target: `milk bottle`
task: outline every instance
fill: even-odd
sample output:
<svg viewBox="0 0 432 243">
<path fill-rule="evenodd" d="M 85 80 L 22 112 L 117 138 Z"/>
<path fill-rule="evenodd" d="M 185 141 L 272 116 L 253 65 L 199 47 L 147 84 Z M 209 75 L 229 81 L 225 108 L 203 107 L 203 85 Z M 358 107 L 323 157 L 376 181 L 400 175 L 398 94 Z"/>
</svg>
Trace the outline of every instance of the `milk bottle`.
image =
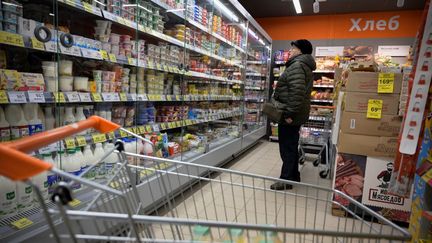
<svg viewBox="0 0 432 243">
<path fill-rule="evenodd" d="M 3 176 L 0 176 L 0 219 L 14 214 L 15 213 L 16 213 L 17 200 L 16 183 Z"/>
<path fill-rule="evenodd" d="M 0 142 L 2 142 L 9 141 L 11 138 L 11 134 L 10 125 L 6 118 L 5 114 L 2 108 L 0 106 Z"/>
<path fill-rule="evenodd" d="M 14 104 L 9 104 L 6 108 L 6 118 L 8 122 L 11 126 L 11 139 L 14 140 L 19 138 L 24 137 L 29 135 L 29 128 L 27 120 L 26 120 L 22 109 L 20 105 Z"/>
</svg>

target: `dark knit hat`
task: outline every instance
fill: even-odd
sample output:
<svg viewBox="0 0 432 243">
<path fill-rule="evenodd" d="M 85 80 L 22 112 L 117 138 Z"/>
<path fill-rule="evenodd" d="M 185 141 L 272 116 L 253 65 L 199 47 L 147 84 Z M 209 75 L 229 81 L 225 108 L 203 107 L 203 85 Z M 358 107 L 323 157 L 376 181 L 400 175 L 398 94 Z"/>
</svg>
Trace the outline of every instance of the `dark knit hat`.
<svg viewBox="0 0 432 243">
<path fill-rule="evenodd" d="M 312 44 L 307 40 L 305 39 L 301 39 L 291 42 L 291 45 L 294 46 L 295 46 L 301 50 L 302 54 L 312 54 L 313 50 Z"/>
</svg>

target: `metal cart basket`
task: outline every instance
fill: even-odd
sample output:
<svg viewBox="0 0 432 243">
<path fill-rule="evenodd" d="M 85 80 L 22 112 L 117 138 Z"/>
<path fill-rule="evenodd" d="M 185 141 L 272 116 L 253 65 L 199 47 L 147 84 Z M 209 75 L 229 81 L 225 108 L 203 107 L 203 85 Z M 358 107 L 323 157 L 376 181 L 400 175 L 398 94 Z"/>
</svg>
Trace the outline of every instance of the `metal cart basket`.
<svg viewBox="0 0 432 243">
<path fill-rule="evenodd" d="M 11 179 L 32 185 L 40 202 L 40 209 L 44 212 L 51 234 L 44 234 L 58 242 L 257 242 L 376 242 L 407 241 L 411 239 L 408 232 L 341 192 L 318 186 L 288 181 L 222 168 L 206 166 L 206 160 L 199 164 L 195 164 L 125 152 L 122 142 L 118 141 L 113 151 L 118 157 L 118 162 L 105 178 L 93 181 L 84 179 L 85 173 L 92 170 L 93 166 L 78 177 L 64 172 L 47 163 L 24 154 L 91 127 L 103 132 L 119 129 L 145 142 L 151 142 L 144 138 L 98 117 L 92 117 L 87 120 L 22 139 L 12 143 L 0 144 L 0 173 Z M 29 178 L 49 169 L 69 182 L 59 184 L 51 197 L 54 204 L 43 199 L 38 187 L 32 184 Z M 273 191 L 268 189 L 271 184 L 278 181 L 293 185 L 293 190 Z M 335 196 L 341 197 L 351 202 L 352 207 L 344 207 L 331 199 Z M 344 213 L 344 217 L 337 217 L 329 214 L 334 206 Z M 79 183 L 82 189 L 74 192 L 68 186 L 74 183 Z M 73 204 L 76 199 L 81 202 L 79 208 Z M 95 166 L 103 166 L 105 157 Z M 181 185 L 182 190 L 173 190 L 177 185 Z"/>
</svg>

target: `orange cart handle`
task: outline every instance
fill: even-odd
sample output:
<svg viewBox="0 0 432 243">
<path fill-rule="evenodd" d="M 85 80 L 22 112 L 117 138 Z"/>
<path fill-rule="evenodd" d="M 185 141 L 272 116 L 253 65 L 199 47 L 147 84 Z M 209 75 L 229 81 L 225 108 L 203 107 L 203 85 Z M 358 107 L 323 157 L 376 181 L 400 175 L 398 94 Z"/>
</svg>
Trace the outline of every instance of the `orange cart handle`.
<svg viewBox="0 0 432 243">
<path fill-rule="evenodd" d="M 1 143 L 0 146 L 0 174 L 4 175 L 13 180 L 23 180 L 36 175 L 44 171 L 52 168 L 51 164 L 42 161 L 26 154 L 37 150 L 41 148 L 83 131 L 92 127 L 102 133 L 110 132 L 119 129 L 120 126 L 107 120 L 97 116 L 91 116 L 88 119 L 75 123 L 48 131 L 43 132 L 11 142 Z"/>
</svg>

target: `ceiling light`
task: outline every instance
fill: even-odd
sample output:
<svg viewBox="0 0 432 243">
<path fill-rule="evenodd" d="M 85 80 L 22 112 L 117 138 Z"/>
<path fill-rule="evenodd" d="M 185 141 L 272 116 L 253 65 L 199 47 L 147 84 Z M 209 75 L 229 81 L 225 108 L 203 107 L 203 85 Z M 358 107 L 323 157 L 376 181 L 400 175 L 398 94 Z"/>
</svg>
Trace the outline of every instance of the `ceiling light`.
<svg viewBox="0 0 432 243">
<path fill-rule="evenodd" d="M 213 0 L 213 4 L 221 11 L 225 13 L 226 16 L 231 18 L 233 21 L 238 22 L 239 22 L 239 18 L 230 10 L 219 0 Z"/>
<path fill-rule="evenodd" d="M 265 42 L 261 39 L 259 39 L 259 42 L 263 45 L 265 45 Z"/>
<path fill-rule="evenodd" d="M 248 30 L 248 31 L 254 38 L 258 40 L 260 38 L 258 36 L 253 30 L 249 29 Z"/>
<path fill-rule="evenodd" d="M 404 0 L 397 0 L 397 7 L 403 7 L 404 5 Z"/>
<path fill-rule="evenodd" d="M 315 0 L 313 4 L 313 12 L 315 13 L 319 13 L 319 4 L 318 0 Z"/>
<path fill-rule="evenodd" d="M 301 14 L 302 13 L 302 9 L 300 4 L 300 0 L 293 0 L 293 5 L 294 3 L 295 10 L 297 14 Z"/>
</svg>

